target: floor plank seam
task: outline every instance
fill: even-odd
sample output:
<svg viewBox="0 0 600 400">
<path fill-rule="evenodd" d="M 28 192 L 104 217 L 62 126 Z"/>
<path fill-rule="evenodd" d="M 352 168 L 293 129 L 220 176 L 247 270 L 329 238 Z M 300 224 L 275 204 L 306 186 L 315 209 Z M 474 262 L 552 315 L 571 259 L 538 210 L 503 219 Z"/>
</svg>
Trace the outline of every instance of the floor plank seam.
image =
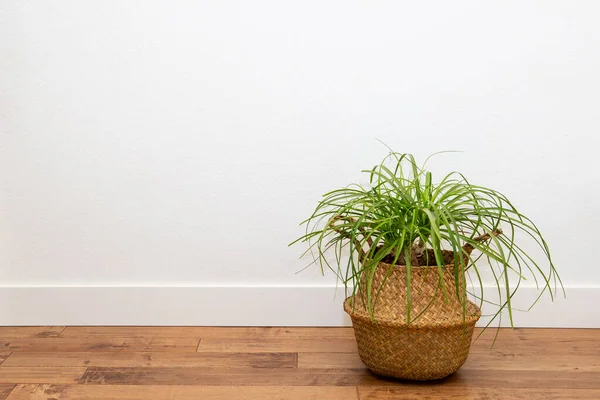
<svg viewBox="0 0 600 400">
<path fill-rule="evenodd" d="M 355 387 L 356 391 L 356 399 L 359 400 L 360 400 L 360 394 L 359 387 L 357 386 Z"/>
<path fill-rule="evenodd" d="M 18 385 L 16 384 L 14 384 L 12 388 L 6 395 L 6 396 L 1 399 L 0 400 L 4 400 L 8 399 L 15 390 L 16 389 Z"/>
<path fill-rule="evenodd" d="M 159 335 L 153 335 L 150 340 L 145 346 L 144 351 L 148 351 L 153 348 L 152 347 L 152 346 L 158 336 Z"/>
<path fill-rule="evenodd" d="M 0 361 L 0 367 L 13 353 L 13 351 L 10 351 L 8 356 L 5 358 L 1 360 Z"/>
<path fill-rule="evenodd" d="M 62 335 L 65 331 L 67 328 L 67 326 L 64 326 L 62 330 L 61 330 L 57 336 L 58 337 L 60 338 L 63 337 Z"/>
<path fill-rule="evenodd" d="M 89 368 L 91 367 L 86 367 L 86 368 L 81 376 L 77 381 L 75 384 L 78 385 L 82 385 L 86 382 L 85 381 Z"/>
</svg>

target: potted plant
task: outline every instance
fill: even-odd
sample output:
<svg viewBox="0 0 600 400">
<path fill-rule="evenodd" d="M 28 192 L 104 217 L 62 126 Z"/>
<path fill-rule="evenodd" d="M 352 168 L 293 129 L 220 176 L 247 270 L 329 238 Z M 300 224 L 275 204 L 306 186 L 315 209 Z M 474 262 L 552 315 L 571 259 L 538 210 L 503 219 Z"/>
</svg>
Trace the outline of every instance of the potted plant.
<svg viewBox="0 0 600 400">
<path fill-rule="evenodd" d="M 540 296 L 547 291 L 553 299 L 552 286 L 562 285 L 554 267 L 547 244 L 535 224 L 516 209 L 504 195 L 492 189 L 471 184 L 461 173 L 451 173 L 436 182 L 424 166 L 419 166 L 412 155 L 391 152 L 380 164 L 365 172 L 369 175 L 369 185 L 353 185 L 326 193 L 311 216 L 301 224 L 306 224 L 306 233 L 294 242 L 308 242 L 308 248 L 323 271 L 328 268 L 335 272 L 349 295 L 344 304 L 344 309 L 351 317 L 361 360 L 376 374 L 411 380 L 429 380 L 442 378 L 456 371 L 467 360 L 475 324 L 481 316 L 481 306 L 484 301 L 496 304 L 497 308 L 490 323 L 506 309 L 512 325 L 512 299 L 522 280 L 531 275 L 539 282 Z M 541 248 L 547 267 L 543 266 L 527 254 L 521 244 L 522 238 L 529 238 Z M 488 268 L 495 281 L 495 303 L 486 299 L 481 274 Z M 468 282 L 474 278 L 479 284 L 476 291 Z"/>
</svg>

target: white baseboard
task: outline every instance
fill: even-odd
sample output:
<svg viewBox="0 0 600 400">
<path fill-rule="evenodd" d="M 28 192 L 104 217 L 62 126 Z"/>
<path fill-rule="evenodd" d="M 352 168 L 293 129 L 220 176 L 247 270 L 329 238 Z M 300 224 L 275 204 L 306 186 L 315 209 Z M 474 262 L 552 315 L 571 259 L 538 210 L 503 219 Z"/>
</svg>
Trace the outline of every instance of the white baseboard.
<svg viewBox="0 0 600 400">
<path fill-rule="evenodd" d="M 175 287 L 125 287 L 115 286 L 81 287 L 6 287 L 0 287 L 0 325 L 201 325 L 224 326 L 350 326 L 350 321 L 342 307 L 344 291 L 330 286 L 249 286 L 205 287 L 197 286 Z M 566 287 L 567 299 L 560 296 L 552 303 L 547 295 L 529 312 L 515 312 L 514 323 L 516 327 L 545 327 L 600 328 L 600 287 Z M 522 288 L 514 302 L 514 307 L 526 307 L 524 301 L 535 299 L 535 288 Z M 502 325 L 507 325 L 509 318 L 504 318 Z M 479 325 L 484 324 L 485 318 L 481 318 Z"/>
</svg>

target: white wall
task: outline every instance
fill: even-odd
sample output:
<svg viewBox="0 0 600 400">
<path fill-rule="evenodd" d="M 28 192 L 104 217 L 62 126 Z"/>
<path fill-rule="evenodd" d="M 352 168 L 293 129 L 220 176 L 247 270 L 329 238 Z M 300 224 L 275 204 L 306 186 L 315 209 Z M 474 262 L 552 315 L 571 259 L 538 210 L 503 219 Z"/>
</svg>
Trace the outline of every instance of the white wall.
<svg viewBox="0 0 600 400">
<path fill-rule="evenodd" d="M 290 299 L 334 283 L 332 275 L 322 278 L 315 268 L 296 274 L 309 261 L 296 259 L 303 249 L 286 245 L 303 232 L 296 224 L 309 214 L 323 192 L 363 178 L 358 171 L 377 163 L 386 152 L 376 137 L 398 150 L 422 157 L 437 150 L 456 149 L 465 153 L 440 157 L 432 165 L 436 171 L 461 170 L 474 181 L 503 191 L 544 231 L 572 300 L 562 306 L 585 306 L 590 296 L 600 301 L 600 276 L 594 240 L 600 222 L 598 145 L 600 92 L 600 4 L 593 1 L 424 2 L 304 1 L 54 1 L 1 2 L 0 10 L 0 273 L 1 323 L 240 323 L 336 324 L 341 322 L 341 297 L 317 306 Z M 122 287 L 123 302 L 137 296 L 153 297 L 155 287 L 196 287 L 197 302 L 203 286 L 230 287 L 214 294 L 240 306 L 224 318 L 209 307 L 192 318 L 176 319 L 184 300 L 174 288 L 166 300 L 167 321 L 142 304 L 133 310 L 105 307 L 103 291 L 97 298 L 82 287 Z M 541 319 L 540 325 L 595 325 L 581 311 L 574 321 Z M 75 287 L 66 316 L 52 299 L 61 295 L 63 286 Z M 277 302 L 281 309 L 265 320 L 256 319 L 255 305 Z M 91 316 L 76 306 L 85 297 L 99 310 Z M 290 307 L 303 307 L 306 317 L 282 318 Z M 552 309 L 544 302 L 536 315 L 549 315 Z M 144 296 L 129 289 L 140 285 L 149 289 Z M 286 286 L 289 298 L 277 290 Z M 148 319 L 133 318 L 147 311 Z"/>
</svg>

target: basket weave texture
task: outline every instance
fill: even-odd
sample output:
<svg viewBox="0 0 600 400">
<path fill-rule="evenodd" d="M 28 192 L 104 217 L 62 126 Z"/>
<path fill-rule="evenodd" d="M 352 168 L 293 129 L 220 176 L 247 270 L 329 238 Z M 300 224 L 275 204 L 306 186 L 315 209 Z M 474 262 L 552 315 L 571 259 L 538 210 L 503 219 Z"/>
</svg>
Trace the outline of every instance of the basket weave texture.
<svg viewBox="0 0 600 400">
<path fill-rule="evenodd" d="M 365 285 L 361 283 L 356 297 L 350 296 L 344 303 L 344 309 L 351 316 L 360 357 L 367 367 L 376 374 L 410 380 L 429 380 L 440 379 L 457 371 L 464 363 L 468 356 L 475 324 L 482 314 L 478 306 L 467 300 L 465 311 L 457 294 L 452 264 L 442 268 L 447 297 L 443 291 L 438 267 L 415 267 L 411 269 L 411 323 L 407 324 L 407 294 L 406 285 L 407 271 L 405 266 L 394 266 L 384 263 L 379 263 L 374 274 L 372 288 L 373 314 L 369 313 L 366 303 Z M 460 280 L 460 298 L 464 298 L 466 292 Z M 381 288 L 376 303 L 374 297 L 380 287 Z"/>
</svg>

